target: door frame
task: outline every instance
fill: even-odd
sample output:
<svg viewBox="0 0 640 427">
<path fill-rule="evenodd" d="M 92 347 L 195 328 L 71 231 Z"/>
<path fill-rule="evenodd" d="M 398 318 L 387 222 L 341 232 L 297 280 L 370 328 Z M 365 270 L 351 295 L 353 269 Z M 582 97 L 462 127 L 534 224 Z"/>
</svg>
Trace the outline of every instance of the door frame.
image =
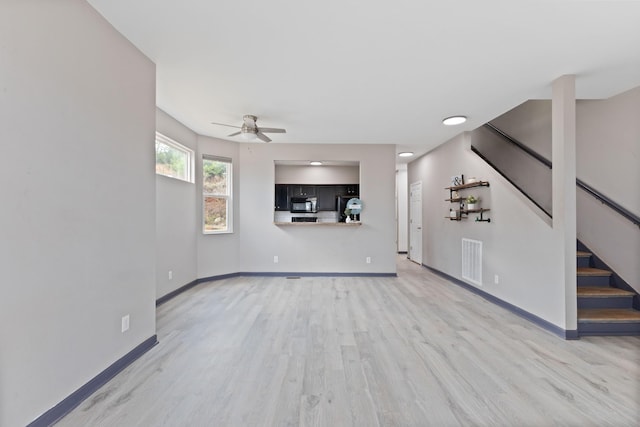
<svg viewBox="0 0 640 427">
<path fill-rule="evenodd" d="M 423 194 L 422 189 L 422 181 L 411 182 L 409 186 L 409 246 L 409 259 L 417 264 L 422 265 L 423 255 L 423 249 L 422 245 L 423 239 L 423 219 L 422 198 Z M 416 220 L 418 215 L 414 219 L 414 212 L 419 214 L 419 224 L 414 232 L 414 220 Z M 411 250 L 415 247 L 419 247 L 419 257 L 415 255 L 417 251 Z M 414 191 L 419 191 L 419 196 L 417 201 L 414 195 Z"/>
</svg>

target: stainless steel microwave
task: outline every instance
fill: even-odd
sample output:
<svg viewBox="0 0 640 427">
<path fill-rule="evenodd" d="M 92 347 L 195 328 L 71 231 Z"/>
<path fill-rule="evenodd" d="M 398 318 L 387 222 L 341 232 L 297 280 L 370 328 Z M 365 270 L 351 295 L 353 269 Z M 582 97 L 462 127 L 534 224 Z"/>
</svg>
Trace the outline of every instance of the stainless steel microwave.
<svg viewBox="0 0 640 427">
<path fill-rule="evenodd" d="M 291 206 L 290 213 L 317 213 L 317 200 L 314 196 L 314 198 L 291 198 Z"/>
</svg>

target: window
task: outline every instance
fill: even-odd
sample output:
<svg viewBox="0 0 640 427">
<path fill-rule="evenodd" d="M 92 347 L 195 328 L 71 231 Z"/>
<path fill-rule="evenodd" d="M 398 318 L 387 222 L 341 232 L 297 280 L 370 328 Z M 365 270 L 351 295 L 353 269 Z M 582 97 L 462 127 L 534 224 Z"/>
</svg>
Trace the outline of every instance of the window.
<svg viewBox="0 0 640 427">
<path fill-rule="evenodd" d="M 224 233 L 228 233 L 232 232 L 232 165 L 231 159 L 205 155 L 203 157 L 203 231 L 205 234 Z"/>
<path fill-rule="evenodd" d="M 173 140 L 157 132 L 156 133 L 155 147 L 156 149 L 156 173 L 170 177 L 193 183 L 194 182 L 193 167 L 193 151 Z"/>
</svg>

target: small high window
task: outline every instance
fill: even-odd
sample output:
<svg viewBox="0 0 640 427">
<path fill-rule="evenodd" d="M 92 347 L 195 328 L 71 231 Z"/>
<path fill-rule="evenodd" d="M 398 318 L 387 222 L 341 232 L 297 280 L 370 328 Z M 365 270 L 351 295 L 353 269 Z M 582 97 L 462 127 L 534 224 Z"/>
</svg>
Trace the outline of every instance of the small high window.
<svg viewBox="0 0 640 427">
<path fill-rule="evenodd" d="M 231 159 L 207 155 L 203 155 L 203 231 L 206 234 L 225 233 L 232 233 L 232 163 Z"/>
<path fill-rule="evenodd" d="M 193 167 L 194 159 L 194 152 L 181 144 L 157 132 L 156 133 L 155 147 L 156 149 L 156 173 L 170 177 L 193 183 L 194 181 Z"/>
</svg>

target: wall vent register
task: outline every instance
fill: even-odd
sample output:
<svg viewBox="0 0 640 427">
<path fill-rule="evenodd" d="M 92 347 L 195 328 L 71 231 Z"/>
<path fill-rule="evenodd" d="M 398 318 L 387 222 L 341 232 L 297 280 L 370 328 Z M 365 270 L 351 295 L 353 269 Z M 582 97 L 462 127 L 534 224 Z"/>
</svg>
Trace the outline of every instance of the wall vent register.
<svg viewBox="0 0 640 427">
<path fill-rule="evenodd" d="M 482 286 L 482 241 L 472 240 L 473 239 L 462 238 L 462 278 L 478 286 Z"/>
</svg>

